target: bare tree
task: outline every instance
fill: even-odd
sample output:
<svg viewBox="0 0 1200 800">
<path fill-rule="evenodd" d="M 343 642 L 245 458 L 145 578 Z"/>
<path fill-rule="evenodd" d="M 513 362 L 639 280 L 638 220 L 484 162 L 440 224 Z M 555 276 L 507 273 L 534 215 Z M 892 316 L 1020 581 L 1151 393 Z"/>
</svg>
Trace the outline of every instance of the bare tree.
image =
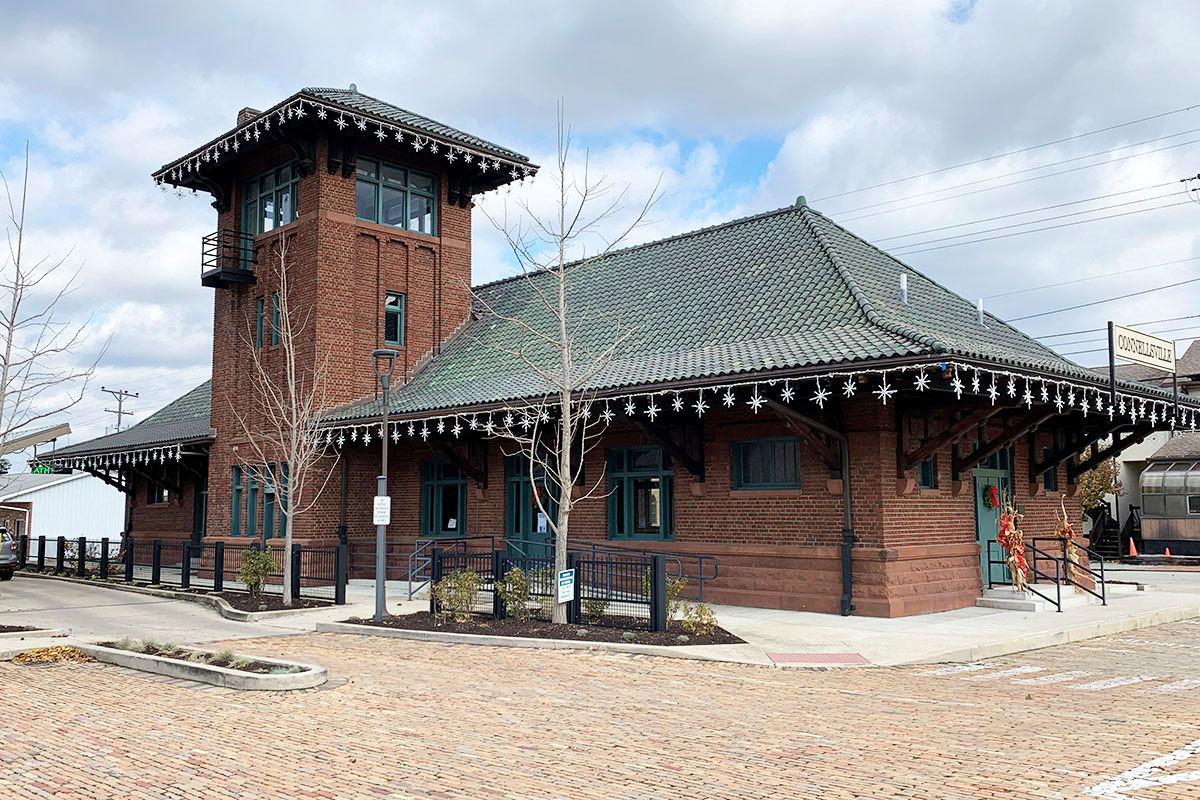
<svg viewBox="0 0 1200 800">
<path fill-rule="evenodd" d="M 0 445 L 31 431 L 38 423 L 72 408 L 81 400 L 97 364 L 107 348 L 107 341 L 98 350 L 94 359 L 82 366 L 75 365 L 73 356 L 86 344 L 89 320 L 79 325 L 60 318 L 58 305 L 78 288 L 79 268 L 68 275 L 65 269 L 70 253 L 57 260 L 45 256 L 31 260 L 25 250 L 29 168 L 29 149 L 26 143 L 25 160 L 19 195 L 15 197 L 6 177 L 0 172 L 5 191 L 8 211 L 5 229 L 8 251 L 0 276 Z"/>
<path fill-rule="evenodd" d="M 277 291 L 265 298 L 261 328 L 258 319 L 249 320 L 243 344 L 249 352 L 249 377 L 251 389 L 247 404 L 239 405 L 230 400 L 231 409 L 240 431 L 248 442 L 248 450 L 237 453 L 242 466 L 256 474 L 264 489 L 275 494 L 285 525 L 283 565 L 283 604 L 292 605 L 292 552 L 295 519 L 313 509 L 330 478 L 337 456 L 331 456 L 318 427 L 325 399 L 328 358 L 315 359 L 311 368 L 306 365 L 299 347 L 312 320 L 312 305 L 300 307 L 294 296 L 294 286 L 288 270 L 286 237 L 280 237 L 272 252 L 264 283 L 277 286 Z M 270 347 L 259 339 L 270 337 Z M 323 479 L 318 470 L 325 461 Z"/>
<path fill-rule="evenodd" d="M 568 289 L 572 276 L 610 254 L 640 225 L 659 196 L 658 183 L 630 220 L 619 222 L 629 187 L 617 189 L 603 176 L 592 178 L 586 151 L 577 175 L 570 164 L 571 138 L 560 103 L 557 132 L 557 156 L 551 177 L 556 190 L 554 213 L 545 216 L 535 211 L 528 200 L 517 202 L 521 218 L 510 224 L 506 208 L 503 219 L 488 218 L 504 236 L 538 305 L 548 313 L 548 324 L 539 324 L 527 318 L 502 313 L 478 292 L 474 297 L 487 312 L 520 332 L 514 347 L 491 342 L 487 345 L 518 360 L 546 385 L 541 399 L 527 402 L 519 417 L 500 433 L 520 446 L 533 486 L 546 485 L 557 497 L 535 490 L 534 499 L 555 538 L 555 573 L 565 569 L 571 510 L 579 501 L 595 496 L 603 484 L 601 476 L 583 486 L 583 465 L 587 453 L 596 445 L 606 422 L 593 413 L 594 392 L 589 390 L 593 380 L 616 359 L 637 329 L 611 317 L 590 318 L 571 307 Z M 566 622 L 566 604 L 554 603 L 553 622 Z M 602 344 L 596 345 L 596 326 L 603 326 Z M 557 501 L 557 513 L 551 514 L 551 499 Z M 588 254 L 589 243 L 598 245 Z"/>
</svg>

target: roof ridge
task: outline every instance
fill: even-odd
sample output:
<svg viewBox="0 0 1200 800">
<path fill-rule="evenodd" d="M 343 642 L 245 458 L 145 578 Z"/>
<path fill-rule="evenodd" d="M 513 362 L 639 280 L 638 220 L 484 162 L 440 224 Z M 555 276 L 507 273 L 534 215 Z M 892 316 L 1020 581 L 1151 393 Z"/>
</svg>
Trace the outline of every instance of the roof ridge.
<svg viewBox="0 0 1200 800">
<path fill-rule="evenodd" d="M 587 262 L 601 261 L 614 256 L 669 243 L 734 226 L 794 211 L 797 207 L 790 205 L 775 209 L 769 210 L 671 235 L 658 239 L 614 250 L 601 257 L 586 257 L 564 264 L 564 268 L 571 268 Z M 472 290 L 488 288 L 530 276 L 526 272 L 508 276 L 472 286 Z"/>
<path fill-rule="evenodd" d="M 853 276 L 843 263 L 830 242 L 809 217 L 808 213 L 818 214 L 824 219 L 829 219 L 805 205 L 800 208 L 803 222 L 818 242 L 869 322 L 882 330 L 908 339 L 918 344 L 933 348 L 935 352 L 945 353 L 950 351 L 949 347 L 932 336 L 919 333 L 907 327 L 885 320 L 874 307 Z"/>
<path fill-rule="evenodd" d="M 913 267 L 905 261 L 870 241 L 856 234 L 830 217 L 814 209 L 805 207 L 812 213 L 817 215 L 850 236 L 887 258 L 899 264 L 910 272 L 953 296 L 967 300 L 963 295 L 946 286 L 923 272 Z M 1001 325 L 1033 342 L 1054 358 L 1073 363 L 1072 361 L 1005 320 L 985 309 L 983 313 L 996 324 Z"/>
</svg>

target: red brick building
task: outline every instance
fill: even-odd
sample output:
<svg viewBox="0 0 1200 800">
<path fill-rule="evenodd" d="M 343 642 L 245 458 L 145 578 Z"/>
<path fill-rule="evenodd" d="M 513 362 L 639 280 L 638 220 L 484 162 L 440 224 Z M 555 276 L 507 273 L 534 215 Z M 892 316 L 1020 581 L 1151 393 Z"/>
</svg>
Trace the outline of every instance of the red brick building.
<svg viewBox="0 0 1200 800">
<path fill-rule="evenodd" d="M 1078 518 L 1074 481 L 1082 471 L 1156 430 L 1194 425 L 1196 401 L 1173 407 L 1167 391 L 1123 381 L 1113 405 L 1105 379 L 1072 363 L 810 209 L 800 197 L 796 205 L 625 250 L 572 269 L 568 288 L 584 344 L 611 342 L 616 319 L 637 332 L 581 395 L 601 436 L 584 461 L 586 476 L 606 490 L 575 508 L 571 538 L 687 555 L 715 556 L 720 572 L 704 589 L 706 601 L 893 617 L 972 605 L 986 582 L 980 548 L 996 537 L 996 513 L 985 500 L 991 485 L 1010 491 L 1024 512 L 1026 536 L 1051 536 L 1055 510 L 1063 504 Z M 214 288 L 213 380 L 127 432 L 62 449 L 55 459 L 105 476 L 130 494 L 129 530 L 136 536 L 279 542 L 281 513 L 260 477 L 281 464 L 247 465 L 246 441 L 231 412 L 248 404 L 250 355 L 276 359 L 272 320 L 276 287 L 266 266 L 285 242 L 294 305 L 308 310 L 302 348 L 306 370 L 329 364 L 324 428 L 332 474 L 312 512 L 297 519 L 297 537 L 316 542 L 346 541 L 368 552 L 374 535 L 370 509 L 382 441 L 390 448 L 391 538 L 400 554 L 423 538 L 474 536 L 549 541 L 531 501 L 531 483 L 505 432 L 519 430 L 546 385 L 513 355 L 520 332 L 507 318 L 547 324 L 534 282 L 522 276 L 470 289 L 472 197 L 533 175 L 537 168 L 520 154 L 351 90 L 304 89 L 265 112 L 243 109 L 235 127 L 154 173 L 156 182 L 211 193 L 219 230 L 205 238 L 201 282 Z M 371 352 L 383 346 L 399 352 L 388 428 L 383 431 Z M 1084 457 L 1087 447 L 1109 437 L 1112 446 Z"/>
</svg>

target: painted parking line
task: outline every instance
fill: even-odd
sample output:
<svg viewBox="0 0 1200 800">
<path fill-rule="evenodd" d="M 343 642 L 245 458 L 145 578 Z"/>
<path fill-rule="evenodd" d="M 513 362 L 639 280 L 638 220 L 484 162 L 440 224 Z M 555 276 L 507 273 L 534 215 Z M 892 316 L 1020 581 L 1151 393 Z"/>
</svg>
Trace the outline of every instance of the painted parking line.
<svg viewBox="0 0 1200 800">
<path fill-rule="evenodd" d="M 1144 645 L 1174 649 L 1200 650 L 1200 644 L 1164 641 L 1146 640 L 1127 638 L 1113 638 L 1111 641 L 1129 644 Z"/>
<path fill-rule="evenodd" d="M 1045 685 L 1070 681 L 1093 676 L 1096 672 L 1084 671 L 1070 671 L 1066 672 L 1058 673 L 1015 681 L 1015 683 L 1025 685 Z"/>
<path fill-rule="evenodd" d="M 924 676 L 940 676 L 957 674 L 985 669 L 995 666 L 993 663 L 988 663 L 978 662 L 976 663 L 960 664 L 927 671 L 918 674 Z"/>
<path fill-rule="evenodd" d="M 1152 680 L 1156 680 L 1157 676 L 1119 676 L 1084 684 L 1071 686 L 1067 688 L 1079 690 L 1098 690 L 1119 687 Z"/>
<path fill-rule="evenodd" d="M 1132 795 L 1127 792 L 1182 783 L 1200 782 L 1200 771 L 1180 772 L 1169 773 L 1165 770 L 1200 754 L 1200 740 L 1196 740 L 1170 753 L 1142 764 L 1115 776 L 1110 777 L 1084 791 L 1085 795 L 1106 800 L 1138 800 L 1146 795 Z"/>
<path fill-rule="evenodd" d="M 963 677 L 960 680 L 981 681 L 991 681 L 1013 676 L 1044 671 L 1045 667 L 1025 666 L 1018 667 L 991 673 L 971 675 Z"/>
<path fill-rule="evenodd" d="M 1143 690 L 1147 692 L 1160 693 L 1173 693 L 1200 688 L 1200 679 L 1184 679 L 1149 689 Z"/>
</svg>

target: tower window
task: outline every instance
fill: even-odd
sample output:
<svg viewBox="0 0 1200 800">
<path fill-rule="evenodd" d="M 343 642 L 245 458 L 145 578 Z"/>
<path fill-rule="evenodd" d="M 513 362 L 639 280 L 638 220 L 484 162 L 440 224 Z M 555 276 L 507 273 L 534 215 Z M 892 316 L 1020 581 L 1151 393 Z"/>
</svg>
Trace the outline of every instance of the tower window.
<svg viewBox="0 0 1200 800">
<path fill-rule="evenodd" d="M 436 236 L 436 180 L 433 176 L 382 162 L 360 158 L 357 162 L 356 203 L 356 216 L 360 219 Z"/>
<path fill-rule="evenodd" d="M 405 294 L 396 292 L 386 292 L 385 297 L 384 315 L 384 340 L 386 344 L 404 346 L 405 300 Z"/>
<path fill-rule="evenodd" d="M 294 164 L 288 164 L 251 179 L 243 185 L 242 200 L 242 232 L 254 235 L 266 232 L 298 219 L 298 194 L 299 174 Z"/>
</svg>

